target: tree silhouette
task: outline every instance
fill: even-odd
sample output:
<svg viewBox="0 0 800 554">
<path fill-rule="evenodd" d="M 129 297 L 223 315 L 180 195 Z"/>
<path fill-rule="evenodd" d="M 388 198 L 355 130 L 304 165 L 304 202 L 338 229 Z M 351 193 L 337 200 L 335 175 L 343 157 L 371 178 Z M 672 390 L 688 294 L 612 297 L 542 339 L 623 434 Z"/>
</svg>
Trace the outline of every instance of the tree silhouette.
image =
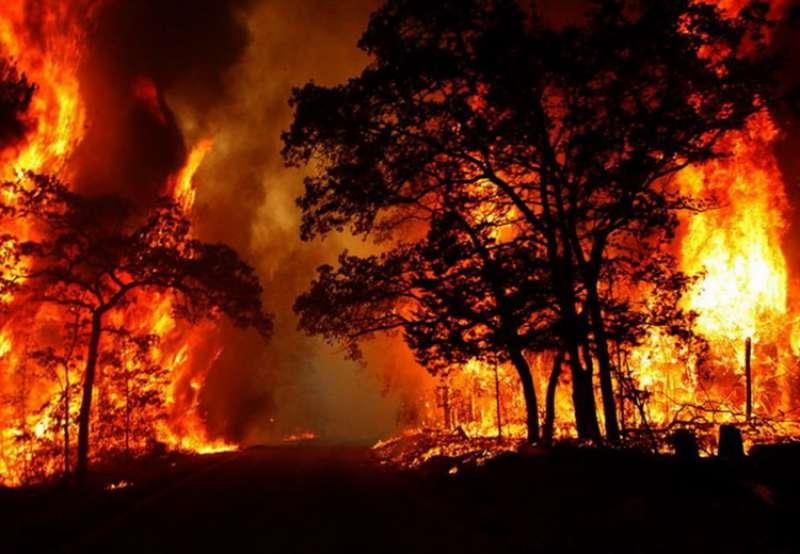
<svg viewBox="0 0 800 554">
<path fill-rule="evenodd" d="M 77 385 L 71 381 L 72 372 L 78 364 L 79 344 L 81 340 L 81 329 L 80 312 L 72 308 L 69 312 L 69 319 L 61 325 L 66 336 L 60 337 L 62 344 L 60 348 L 53 346 L 48 346 L 32 351 L 29 356 L 40 366 L 48 371 L 52 379 L 60 384 L 60 398 L 55 399 L 54 419 L 56 426 L 60 426 L 63 439 L 62 448 L 63 476 L 66 481 L 71 473 L 71 454 L 70 427 L 72 422 L 71 413 L 71 397 Z"/>
<path fill-rule="evenodd" d="M 8 60 L 0 59 L 0 149 L 22 138 L 27 130 L 27 122 L 24 116 L 29 107 L 35 91 L 35 86 L 28 82 L 25 76 L 19 74 L 15 66 Z"/>
<path fill-rule="evenodd" d="M 305 240 L 343 230 L 387 240 L 390 245 L 410 243 L 437 250 L 436 243 L 470 213 L 488 208 L 463 190 L 483 189 L 485 197 L 513 221 L 507 235 L 494 241 L 527 244 L 530 250 L 514 249 L 514 264 L 537 275 L 544 269 L 550 300 L 543 312 L 554 315 L 555 351 L 562 353 L 571 375 L 577 431 L 582 438 L 600 438 L 593 386 L 597 366 L 607 439 L 620 440 L 609 343 L 633 343 L 646 327 L 660 324 L 675 330 L 689 325 L 692 317 L 677 310 L 675 302 L 688 281 L 662 249 L 675 230 L 677 210 L 703 208 L 703 201 L 682 195 L 670 177 L 686 166 L 726 154 L 717 147 L 719 138 L 762 109 L 771 97 L 772 62 L 759 55 L 765 7 L 756 1 L 735 18 L 726 18 L 712 5 L 687 0 L 595 1 L 583 24 L 554 30 L 512 0 L 423 1 L 391 0 L 373 16 L 359 45 L 373 60 L 360 76 L 333 88 L 310 83 L 294 92 L 295 120 L 284 136 L 284 157 L 290 165 L 312 164 L 315 169 L 299 202 L 304 214 L 301 235 Z M 675 291 L 662 297 L 673 305 L 658 309 L 623 298 L 649 286 L 650 290 L 665 285 Z M 307 330 L 326 333 L 327 318 L 315 317 L 309 296 L 298 304 Z M 368 288 L 371 264 L 350 262 L 342 274 Z M 512 339 L 534 314 L 509 320 Z M 459 301 L 467 304 L 469 294 L 458 288 Z M 411 344 L 429 346 L 407 333 Z M 538 304 L 533 300 L 518 303 L 524 309 Z M 324 294 L 317 289 L 313 298 L 320 302 Z M 507 359 L 513 355 L 503 342 Z"/>
<path fill-rule="evenodd" d="M 423 239 L 413 244 L 401 244 L 381 256 L 361 258 L 344 254 L 340 257 L 338 270 L 328 266 L 321 267 L 309 291 L 298 298 L 294 308 L 301 315 L 300 326 L 311 334 L 320 333 L 329 340 L 347 343 L 351 357 L 359 357 L 358 342 L 377 332 L 401 330 L 420 363 L 434 374 L 473 359 L 493 363 L 512 362 L 521 380 L 525 402 L 529 440 L 536 441 L 539 435 L 539 410 L 532 374 L 525 354 L 556 348 L 553 326 L 558 318 L 551 308 L 552 296 L 543 266 L 536 257 L 537 247 L 522 239 L 506 242 L 492 236 L 510 223 L 507 219 L 490 217 L 485 210 L 477 220 L 473 215 L 444 210 L 430 219 L 430 229 Z M 499 215 L 495 206 L 491 216 Z"/>
<path fill-rule="evenodd" d="M 613 299 L 613 286 L 629 291 L 648 279 L 659 292 L 684 291 L 686 282 L 669 256 L 653 256 L 674 237 L 678 210 L 703 208 L 704 200 L 685 196 L 669 178 L 687 166 L 726 154 L 716 147 L 724 133 L 741 128 L 749 116 L 765 108 L 765 101 L 770 98 L 774 63 L 754 56 L 760 45 L 760 31 L 766 24 L 766 5 L 755 2 L 736 19 L 726 19 L 711 5 L 682 1 L 660 2 L 605 2 L 598 2 L 584 30 L 558 34 L 551 65 L 559 70 L 550 83 L 555 92 L 537 102 L 531 123 L 539 126 L 539 174 L 552 183 L 554 234 L 570 256 L 569 262 L 582 289 L 581 299 L 587 316 L 590 347 L 598 366 L 607 436 L 616 443 L 619 433 L 612 381 L 613 368 L 609 351 L 608 318 L 628 313 L 627 327 L 634 335 L 654 319 L 637 324 L 637 312 Z M 662 295 L 660 309 L 669 306 Z M 680 319 L 685 315 L 673 310 L 672 314 Z M 755 50 L 743 57 L 745 48 Z"/>
<path fill-rule="evenodd" d="M 192 322 L 225 314 L 239 327 L 253 327 L 266 337 L 271 329 L 271 320 L 262 307 L 262 289 L 255 271 L 226 246 L 201 242 L 191 237 L 189 222 L 178 207 L 166 199 L 155 209 L 140 213 L 127 201 L 118 197 L 88 198 L 69 191 L 63 183 L 52 177 L 29 175 L 23 179 L 2 185 L 3 201 L 0 205 L 0 216 L 29 222 L 32 238 L 26 241 L 10 235 L 2 237 L 0 293 L 31 303 L 49 303 L 79 312 L 87 321 L 86 359 L 78 424 L 77 478 L 82 479 L 88 469 L 89 427 L 96 370 L 103 336 L 109 328 L 103 324 L 106 315 L 139 299 L 138 291 L 169 291 L 174 295 L 173 310 L 175 316 Z"/>
<path fill-rule="evenodd" d="M 165 395 L 169 387 L 168 371 L 153 360 L 152 349 L 160 342 L 156 335 L 136 334 L 123 327 L 106 327 L 106 335 L 113 335 L 113 348 L 106 348 L 98 363 L 109 372 L 98 392 L 97 412 L 98 416 L 97 437 L 106 445 L 115 443 L 115 450 L 124 454 L 125 459 L 129 459 L 134 448 L 143 445 L 154 436 L 157 424 L 166 417 Z"/>
</svg>

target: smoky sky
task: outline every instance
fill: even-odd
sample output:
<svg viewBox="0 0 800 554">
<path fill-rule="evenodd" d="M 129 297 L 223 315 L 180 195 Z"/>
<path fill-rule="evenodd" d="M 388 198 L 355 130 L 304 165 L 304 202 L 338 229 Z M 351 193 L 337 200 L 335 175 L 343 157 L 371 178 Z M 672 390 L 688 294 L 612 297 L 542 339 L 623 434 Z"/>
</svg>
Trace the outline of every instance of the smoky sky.
<svg viewBox="0 0 800 554">
<path fill-rule="evenodd" d="M 385 341 L 366 369 L 344 360 L 340 352 L 296 331 L 297 322 L 291 308 L 295 298 L 309 283 L 318 265 L 332 262 L 348 239 L 302 244 L 298 236 L 299 213 L 293 200 L 301 193 L 303 172 L 286 170 L 280 155 L 280 132 L 290 124 L 292 114 L 288 104 L 291 88 L 311 80 L 332 85 L 358 73 L 368 61 L 355 45 L 377 1 L 330 2 L 326 0 L 296 1 L 105 1 L 96 13 L 87 36 L 87 52 L 80 75 L 89 124 L 74 160 L 76 186 L 89 193 L 120 193 L 145 205 L 161 194 L 166 179 L 181 167 L 192 144 L 210 137 L 215 146 L 197 176 L 198 198 L 195 210 L 195 231 L 200 239 L 230 244 L 259 272 L 265 291 L 264 302 L 276 318 L 276 333 L 267 345 L 255 334 L 234 329 L 224 321 L 208 332 L 208 343 L 224 345 L 208 372 L 200 398 L 212 434 L 248 443 L 270 442 L 288 434 L 309 429 L 335 440 L 373 440 L 394 430 L 398 395 L 415 387 L 395 373 L 420 371 L 398 340 Z M 389 381 L 398 385 L 387 392 Z"/>
<path fill-rule="evenodd" d="M 204 240 L 229 243 L 258 271 L 265 289 L 264 302 L 276 317 L 276 334 L 266 346 L 257 336 L 234 329 L 224 322 L 208 336 L 225 347 L 208 374 L 200 397 L 212 433 L 246 443 L 271 442 L 288 433 L 311 429 L 333 440 L 371 440 L 392 433 L 396 424 L 395 414 L 404 399 L 418 399 L 431 382 L 397 337 L 382 340 L 367 348 L 367 368 L 345 361 L 337 349 L 299 333 L 291 304 L 310 282 L 318 265 L 334 262 L 339 251 L 364 249 L 363 244 L 348 237 L 331 237 L 324 242 L 302 243 L 298 234 L 299 213 L 294 200 L 302 191 L 303 171 L 286 169 L 280 156 L 280 133 L 290 125 L 292 114 L 287 102 L 292 88 L 310 81 L 332 86 L 358 74 L 369 60 L 355 47 L 371 13 L 380 6 L 380 0 L 122 0 L 101 2 L 87 32 L 87 53 L 80 72 L 89 125 L 74 160 L 76 186 L 87 192 L 118 192 L 147 205 L 163 191 L 165 179 L 183 165 L 188 149 L 199 140 L 211 138 L 215 146 L 198 173 L 198 197 L 195 213 L 196 233 Z M 800 169 L 794 155 L 800 143 L 797 127 L 790 124 L 777 148 L 791 197 L 797 200 Z M 556 27 L 576 23 L 587 4 L 585 0 L 539 2 L 545 20 Z M 797 31 L 781 30 L 775 38 L 779 48 L 797 52 Z M 791 220 L 787 243 L 793 253 L 797 228 Z"/>
<path fill-rule="evenodd" d="M 199 114 L 224 102 L 227 94 L 227 72 L 239 59 L 249 43 L 248 28 L 236 14 L 250 2 L 213 0 L 181 1 L 138 0 L 102 3 L 92 20 L 81 78 L 84 98 L 89 111 L 90 121 L 86 136 L 76 156 L 78 170 L 77 185 L 89 191 L 121 192 L 143 202 L 158 195 L 166 177 L 180 166 L 187 154 L 181 130 L 163 96 L 164 91 L 177 91 Z M 155 94 L 150 102 L 143 101 L 142 92 L 150 84 Z"/>
</svg>

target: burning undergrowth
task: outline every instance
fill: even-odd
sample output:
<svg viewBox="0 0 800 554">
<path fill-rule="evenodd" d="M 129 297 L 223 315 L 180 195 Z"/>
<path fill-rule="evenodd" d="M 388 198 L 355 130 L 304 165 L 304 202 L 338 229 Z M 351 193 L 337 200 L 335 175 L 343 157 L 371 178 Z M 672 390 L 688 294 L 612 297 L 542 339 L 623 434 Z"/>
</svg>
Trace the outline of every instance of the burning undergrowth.
<svg viewBox="0 0 800 554">
<path fill-rule="evenodd" d="M 520 444 L 519 440 L 510 438 L 470 437 L 461 429 L 455 431 L 429 430 L 410 431 L 388 440 L 379 442 L 373 446 L 373 453 L 383 464 L 406 469 L 416 469 L 430 464 L 446 466 L 448 470 L 457 471 L 460 466 L 479 466 L 504 453 L 516 452 Z"/>
<path fill-rule="evenodd" d="M 584 23 L 566 32 L 554 32 L 513 2 L 476 1 L 459 10 L 396 1 L 377 13 L 360 44 L 375 59 L 361 75 L 334 88 L 310 83 L 294 92 L 295 123 L 284 136 L 289 164 L 318 164 L 301 199 L 304 238 L 327 237 L 345 229 L 379 241 L 380 255 L 341 254 L 338 265 L 325 265 L 296 305 L 304 330 L 341 344 L 357 359 L 363 340 L 381 332 L 401 333 L 421 364 L 438 378 L 416 416 L 417 427 L 463 428 L 469 436 L 510 436 L 545 442 L 577 436 L 586 442 L 636 443 L 660 450 L 675 429 L 695 429 L 710 450 L 718 424 L 742 426 L 748 439 L 781 440 L 797 433 L 800 354 L 795 344 L 800 324 L 796 292 L 796 258 L 790 250 L 794 194 L 775 146 L 784 140 L 783 115 L 773 79 L 755 76 L 772 65 L 771 44 L 786 40 L 786 3 L 732 3 L 721 6 L 700 2 L 594 3 Z M 469 40 L 463 45 L 442 38 L 463 32 Z M 695 133 L 674 123 L 688 116 Z M 736 73 L 748 65 L 753 69 L 740 83 Z M 663 51 L 651 41 L 662 34 Z"/>
<path fill-rule="evenodd" d="M 305 283 L 305 273 L 329 255 L 324 247 L 301 248 L 297 243 L 292 191 L 302 177 L 286 174 L 278 152 L 279 131 L 291 115 L 286 102 L 292 84 L 320 71 L 338 80 L 364 62 L 329 24 L 334 17 L 355 37 L 359 25 L 346 10 L 319 2 L 300 7 L 288 2 L 262 5 L 249 1 L 203 0 L 189 10 L 178 4 L 81 0 L 69 2 L 19 0 L 0 7 L 0 56 L 5 80 L 25 76 L 18 90 L 4 84 L 2 101 L 20 93 L 24 110 L 3 112 L 2 179 L 16 184 L 30 175 L 52 176 L 81 197 L 119 196 L 141 215 L 159 209 L 165 199 L 175 204 L 191 226 L 190 239 L 230 244 L 256 267 L 276 313 L 276 337 L 267 347 L 257 333 L 245 333 L 223 320 L 190 324 L 174 315 L 178 304 L 173 294 L 162 291 L 142 291 L 108 318 L 99 359 L 92 420 L 92 458 L 98 461 L 172 449 L 204 453 L 235 449 L 240 444 L 295 442 L 334 428 L 333 433 L 352 434 L 348 413 L 356 401 L 382 417 L 363 426 L 370 439 L 393 424 L 392 403 L 381 396 L 378 384 L 354 374 L 346 384 L 322 368 L 349 375 L 353 371 L 297 332 L 290 303 Z M 22 484 L 75 469 L 88 320 L 52 307 L 34 308 L 6 297 L 0 335 L 0 483 Z M 25 222 L 4 220 L 1 232 L 24 240 L 42 239 Z M 318 25 L 320 38 L 297 46 L 295 30 L 311 24 Z M 364 2 L 362 19 L 374 3 Z M 342 421 L 328 422 L 330 412 Z"/>
</svg>

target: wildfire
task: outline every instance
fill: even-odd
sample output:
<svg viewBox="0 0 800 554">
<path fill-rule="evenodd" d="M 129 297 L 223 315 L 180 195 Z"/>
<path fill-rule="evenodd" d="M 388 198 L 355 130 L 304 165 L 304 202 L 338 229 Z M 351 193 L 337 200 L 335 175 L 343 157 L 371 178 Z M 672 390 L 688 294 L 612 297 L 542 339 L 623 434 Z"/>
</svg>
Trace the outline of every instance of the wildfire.
<svg viewBox="0 0 800 554">
<path fill-rule="evenodd" d="M 222 350 L 206 361 L 197 351 L 214 329 L 204 326 L 189 330 L 171 316 L 172 297 L 162 294 L 151 294 L 136 304 L 147 309 L 131 307 L 110 316 L 111 324 L 128 328 L 134 335 L 157 339 L 144 353 L 131 346 L 119 345 L 120 369 L 100 368 L 107 382 L 99 388 L 93 433 L 98 434 L 99 451 L 123 448 L 119 425 L 124 425 L 124 449 L 140 451 L 154 439 L 173 449 L 204 453 L 235 449 L 234 445 L 210 438 L 198 403 L 206 374 Z M 27 172 L 54 175 L 70 183 L 72 155 L 82 139 L 88 122 L 78 72 L 83 53 L 85 23 L 100 2 L 89 0 L 32 3 L 25 0 L 13 0 L 0 5 L 0 56 L 11 60 L 36 88 L 26 118 L 28 129 L 23 139 L 0 152 L 4 180 L 13 180 Z M 29 359 L 37 338 L 51 335 L 65 323 L 47 309 L 32 310 L 13 306 L 15 312 L 26 312 L 18 317 L 5 317 L 0 328 L 0 484 L 17 484 L 55 473 L 61 469 L 59 448 L 74 449 L 74 431 L 67 428 L 75 422 L 79 399 L 75 387 L 80 386 L 80 360 L 86 355 L 79 349 L 68 360 L 45 371 Z M 191 151 L 183 168 L 164 184 L 166 192 L 189 214 L 193 208 L 196 186 L 194 176 L 214 144 L 210 138 L 199 142 Z M 162 110 L 159 93 L 153 81 L 144 78 L 136 83 L 131 94 L 154 109 Z M 131 409 L 131 394 L 152 394 L 161 399 L 155 411 L 164 410 L 164 417 L 148 413 L 146 408 Z M 24 239 L 32 235 L 24 222 L 16 222 L 2 230 Z M 156 423 L 149 436 L 130 431 L 136 424 L 147 430 Z M 60 448 L 61 427 L 73 433 Z M 2 298 L 4 305 L 12 306 L 14 298 Z"/>
<path fill-rule="evenodd" d="M 29 119 L 34 128 L 23 142 L 2 157 L 6 178 L 12 178 L 8 170 L 59 173 L 63 171 L 73 150 L 81 140 L 86 120 L 86 111 L 82 101 L 77 71 L 81 56 L 82 31 L 71 12 L 76 7 L 67 2 L 40 6 L 38 15 L 25 0 L 12 0 L 0 6 L 0 42 L 5 57 L 15 61 L 18 66 L 37 87 L 30 109 Z M 92 3 L 83 2 L 86 11 Z"/>
<path fill-rule="evenodd" d="M 669 338 L 655 334 L 616 364 L 619 373 L 630 377 L 649 400 L 639 411 L 622 402 L 622 420 L 630 427 L 646 422 L 666 426 L 689 411 L 714 423 L 743 420 L 745 397 L 745 341 L 752 343 L 753 413 L 784 422 L 797 410 L 792 374 L 800 357 L 800 319 L 790 299 L 790 270 L 782 245 L 790 206 L 772 146 L 779 133 L 768 112 L 754 116 L 745 130 L 728 135 L 719 146 L 731 156 L 683 170 L 676 185 L 691 197 L 717 199 L 713 209 L 685 215 L 674 248 L 684 273 L 701 276 L 683 300 L 685 308 L 698 313 L 697 330 L 710 344 L 707 357 L 679 350 Z M 222 354 L 212 323 L 190 328 L 172 317 L 173 299 L 169 294 L 143 293 L 146 297 L 109 316 L 110 324 L 154 340 L 115 345 L 119 359 L 101 366 L 95 429 L 102 450 L 143 452 L 157 442 L 173 449 L 210 453 L 236 449 L 236 445 L 210 436 L 202 413 L 201 398 L 207 374 Z M 70 182 L 73 155 L 90 123 L 82 96 L 79 72 L 85 41 L 83 26 L 101 0 L 46 1 L 12 0 L 0 4 L 0 56 L 11 60 L 36 88 L 26 119 L 28 130 L 23 138 L 0 152 L 4 180 L 13 180 L 28 172 L 55 175 Z M 2 307 L 14 307 L 15 316 L 5 316 L 0 325 L 0 484 L 16 484 L 60 472 L 62 440 L 66 467 L 75 441 L 68 436 L 78 410 L 81 348 L 41 368 L 31 356 L 42 336 L 51 344 L 69 332 L 63 313 L 15 305 L 12 297 L 1 298 Z M 442 378 L 422 424 L 458 428 L 463 437 L 523 437 L 526 415 L 518 378 L 510 367 L 474 361 Z M 163 188 L 188 215 L 196 204 L 197 173 L 214 146 L 213 138 L 207 137 L 192 146 L 183 167 L 163 182 Z M 142 75 L 129 92 L 162 124 L 168 123 L 165 100 L 153 79 Z M 555 397 L 557 433 L 565 437 L 573 432 L 568 386 L 559 386 Z M 545 399 L 552 359 L 542 355 L 531 360 L 539 399 Z M 25 239 L 34 233 L 21 220 L 2 230 Z M 473 217 L 493 223 L 513 216 L 477 209 Z M 491 203 L 493 186 L 481 183 L 475 192 L 480 201 Z M 306 430 L 284 438 L 287 443 L 314 440 L 316 434 Z M 504 240 L 514 235 L 511 223 L 496 231 L 493 239 Z M 136 393 L 156 406 L 132 409 Z M 742 0 L 730 0 L 720 5 L 731 12 L 742 8 Z M 442 453 L 437 444 L 426 455 Z M 773 7 L 784 10 L 786 3 L 778 1 Z M 132 432 L 137 425 L 147 432 Z"/>
<path fill-rule="evenodd" d="M 787 292 L 788 270 L 781 244 L 785 227 L 784 219 L 788 208 L 783 182 L 770 146 L 778 133 L 768 115 L 763 113 L 753 119 L 746 130 L 729 139 L 723 147 L 731 151 L 731 157 L 684 171 L 681 177 L 682 189 L 694 196 L 714 194 L 720 207 L 688 217 L 686 234 L 681 245 L 682 270 L 692 274 L 705 271 L 703 279 L 687 298 L 688 305 L 700 314 L 698 323 L 702 331 L 711 336 L 742 342 L 744 337 L 772 339 L 775 330 L 767 328 L 769 323 L 787 315 Z"/>
<path fill-rule="evenodd" d="M 674 245 L 682 272 L 700 277 L 683 299 L 683 308 L 697 313 L 696 330 L 709 344 L 709 355 L 702 360 L 696 352 L 681 351 L 671 339 L 655 332 L 622 360 L 619 370 L 630 377 L 647 398 L 644 422 L 635 406 L 622 404 L 623 416 L 631 426 L 644 423 L 664 426 L 690 419 L 716 423 L 745 421 L 745 342 L 750 339 L 752 346 L 753 414 L 774 422 L 772 430 L 787 426 L 797 409 L 791 372 L 797 367 L 800 350 L 800 315 L 791 308 L 789 267 L 783 248 L 789 205 L 783 179 L 772 148 L 779 132 L 767 111 L 752 117 L 744 131 L 730 133 L 718 147 L 729 155 L 700 166 L 689 167 L 678 175 L 677 186 L 690 197 L 714 199 L 711 209 L 682 215 L 682 230 Z M 442 381 L 429 417 L 476 436 L 494 436 L 504 431 L 508 436 L 524 436 L 524 410 L 513 371 L 473 361 Z M 563 436 L 571 435 L 572 408 L 561 389 L 556 397 L 557 431 Z M 543 356 L 532 360 L 539 398 L 544 398 L 549 367 Z"/>
<path fill-rule="evenodd" d="M 646 413 L 651 422 L 662 425 L 694 418 L 713 423 L 729 422 L 742 423 L 746 415 L 746 342 L 752 343 L 752 413 L 761 418 L 773 419 L 777 428 L 786 424 L 795 408 L 789 371 L 797 365 L 796 350 L 792 346 L 796 336 L 797 314 L 792 311 L 789 296 L 789 270 L 782 244 L 789 207 L 783 180 L 771 148 L 778 131 L 767 112 L 753 116 L 745 130 L 730 135 L 719 147 L 731 155 L 700 166 L 687 168 L 677 178 L 682 191 L 695 197 L 715 198 L 714 207 L 704 212 L 683 215 L 683 232 L 676 244 L 682 272 L 701 276 L 683 299 L 684 308 L 697 313 L 696 330 L 708 343 L 709 351 L 703 360 L 693 352 L 678 352 L 673 341 L 656 333 L 631 354 L 624 367 L 650 397 Z"/>
<path fill-rule="evenodd" d="M 677 177 L 675 186 L 692 198 L 713 199 L 710 210 L 682 214 L 681 231 L 673 246 L 682 272 L 699 277 L 682 301 L 684 309 L 697 313 L 696 330 L 708 343 L 707 355 L 677 347 L 675 341 L 656 332 L 615 363 L 621 376 L 629 377 L 643 398 L 642 409 L 622 400 L 622 422 L 629 427 L 645 424 L 665 427 L 689 421 L 707 423 L 712 434 L 717 423 L 745 423 L 746 411 L 746 343 L 752 344 L 751 359 L 752 412 L 755 418 L 768 423 L 766 432 L 778 435 L 792 433 L 798 413 L 796 370 L 800 361 L 800 316 L 791 297 L 791 277 L 783 242 L 790 208 L 785 185 L 773 148 L 780 132 L 766 109 L 752 117 L 744 130 L 730 133 L 717 146 L 726 156 L 703 165 L 687 167 Z M 492 386 L 498 374 L 495 367 L 473 361 L 460 369 L 460 376 L 441 379 L 427 420 L 483 436 L 498 435 L 497 414 L 508 423 L 525 421 L 518 386 L 502 367 L 497 388 Z M 563 436 L 571 435 L 572 408 L 560 386 L 556 399 L 557 430 Z M 549 368 L 542 356 L 532 360 L 539 399 L 545 398 Z M 734 0 L 714 3 L 733 15 L 743 8 L 748 2 Z M 788 2 L 770 2 L 773 18 L 785 13 Z M 507 434 L 523 437 L 523 430 L 509 425 Z"/>
<path fill-rule="evenodd" d="M 685 214 L 682 221 L 683 233 L 676 245 L 682 272 L 701 276 L 683 300 L 685 308 L 697 313 L 696 329 L 709 343 L 709 359 L 700 359 L 692 352 L 676 352 L 672 342 L 656 334 L 629 357 L 628 370 L 653 397 L 647 415 L 654 421 L 664 425 L 679 420 L 689 411 L 691 416 L 716 423 L 725 422 L 741 423 L 751 409 L 759 416 L 773 421 L 772 431 L 788 427 L 796 411 L 791 372 L 797 365 L 798 314 L 791 308 L 789 267 L 782 245 L 790 209 L 785 186 L 773 148 L 779 132 L 770 114 L 765 110 L 752 117 L 744 130 L 728 134 L 718 147 L 726 156 L 706 164 L 687 168 L 678 177 L 678 185 L 683 193 L 695 198 L 712 198 L 714 207 L 701 213 Z M 745 6 L 747 2 L 732 0 L 716 4 L 733 15 Z M 771 17 L 778 18 L 785 12 L 788 3 L 778 0 L 770 3 Z M 747 405 L 746 388 L 753 386 L 752 406 Z M 745 364 L 751 364 L 753 376 L 746 376 Z M 752 344 L 753 361 L 744 359 L 750 355 L 748 344 Z"/>
</svg>

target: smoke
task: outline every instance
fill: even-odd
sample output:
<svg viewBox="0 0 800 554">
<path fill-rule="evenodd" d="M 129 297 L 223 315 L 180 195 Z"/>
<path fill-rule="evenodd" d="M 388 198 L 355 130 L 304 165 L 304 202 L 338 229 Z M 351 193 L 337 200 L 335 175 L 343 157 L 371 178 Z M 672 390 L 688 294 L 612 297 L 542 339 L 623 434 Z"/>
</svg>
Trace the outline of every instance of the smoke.
<svg viewBox="0 0 800 554">
<path fill-rule="evenodd" d="M 287 104 L 291 89 L 312 79 L 321 84 L 336 84 L 359 72 L 368 60 L 355 46 L 372 10 L 379 5 L 376 0 L 342 3 L 313 0 L 299 3 L 284 0 L 253 5 L 244 18 L 252 40 L 240 61 L 229 74 L 230 99 L 202 119 L 179 98 L 170 97 L 184 126 L 215 137 L 217 148 L 200 174 L 201 233 L 223 240 L 248 253 L 264 283 L 269 304 L 276 313 L 276 335 L 267 349 L 246 345 L 238 352 L 228 349 L 211 375 L 217 383 L 206 390 L 233 399 L 248 392 L 233 378 L 243 358 L 257 353 L 260 360 L 248 375 L 257 385 L 249 390 L 272 390 L 273 415 L 253 405 L 248 413 L 227 410 L 226 417 L 239 417 L 233 427 L 239 438 L 251 443 L 307 428 L 335 440 L 371 440 L 394 430 L 398 391 L 413 389 L 410 382 L 424 375 L 398 341 L 387 341 L 369 357 L 367 369 L 343 361 L 341 352 L 296 332 L 297 320 L 291 309 L 297 295 L 307 287 L 318 265 L 333 262 L 341 249 L 361 246 L 346 238 L 331 238 L 322 243 L 301 243 L 298 238 L 299 213 L 294 200 L 302 191 L 302 172 L 286 170 L 280 155 L 280 133 L 289 126 L 293 115 Z M 399 384 L 384 395 L 385 378 L 399 379 Z M 230 225 L 232 213 L 238 224 Z"/>
<path fill-rule="evenodd" d="M 788 57 L 800 48 L 800 0 L 773 0 L 773 10 L 776 4 L 781 16 L 785 16 L 788 21 L 780 25 L 772 39 L 772 50 L 785 65 L 778 78 L 783 93 L 795 97 L 793 101 L 780 106 L 773 114 L 782 132 L 775 145 L 775 152 L 783 177 L 791 207 L 784 242 L 784 249 L 792 278 L 790 282 L 790 303 L 800 303 L 797 292 L 800 288 L 800 220 L 797 216 L 797 207 L 800 203 L 800 164 L 797 154 L 800 149 L 800 79 L 795 66 Z"/>
<path fill-rule="evenodd" d="M 292 88 L 311 80 L 332 86 L 358 73 L 369 60 L 355 46 L 378 0 L 358 0 L 340 4 L 323 0 L 201 0 L 189 2 L 135 1 L 103 2 L 95 16 L 80 77 L 90 125 L 73 161 L 76 187 L 88 193 L 119 192 L 145 205 L 161 194 L 166 179 L 181 167 L 192 144 L 211 137 L 215 145 L 197 175 L 196 234 L 203 240 L 230 244 L 259 272 L 265 289 L 265 303 L 276 316 L 276 332 L 268 344 L 223 322 L 207 339 L 224 347 L 218 358 L 207 352 L 211 365 L 200 397 L 211 434 L 247 444 L 275 441 L 288 434 L 311 430 L 330 440 L 367 441 L 392 433 L 401 396 L 415 393 L 425 376 L 398 339 L 385 339 L 369 349 L 366 369 L 344 360 L 341 351 L 299 333 L 291 304 L 310 282 L 318 265 L 333 262 L 342 248 L 364 248 L 347 237 L 308 244 L 298 238 L 299 213 L 294 200 L 302 191 L 303 172 L 286 169 L 280 156 L 280 133 L 292 122 L 288 100 Z"/>
<path fill-rule="evenodd" d="M 171 91 L 198 113 L 211 109 L 225 101 L 228 87 L 227 73 L 241 56 L 248 44 L 247 28 L 234 16 L 234 11 L 247 5 L 246 1 L 205 0 L 193 2 L 160 2 L 156 0 L 144 0 L 135 2 L 105 2 L 97 9 L 88 38 L 87 55 L 81 77 L 83 93 L 89 112 L 90 125 L 85 138 L 76 154 L 76 184 L 88 192 L 120 192 L 142 201 L 150 200 L 159 194 L 166 177 L 180 166 L 187 154 L 181 130 L 164 96 L 165 91 Z"/>
</svg>

